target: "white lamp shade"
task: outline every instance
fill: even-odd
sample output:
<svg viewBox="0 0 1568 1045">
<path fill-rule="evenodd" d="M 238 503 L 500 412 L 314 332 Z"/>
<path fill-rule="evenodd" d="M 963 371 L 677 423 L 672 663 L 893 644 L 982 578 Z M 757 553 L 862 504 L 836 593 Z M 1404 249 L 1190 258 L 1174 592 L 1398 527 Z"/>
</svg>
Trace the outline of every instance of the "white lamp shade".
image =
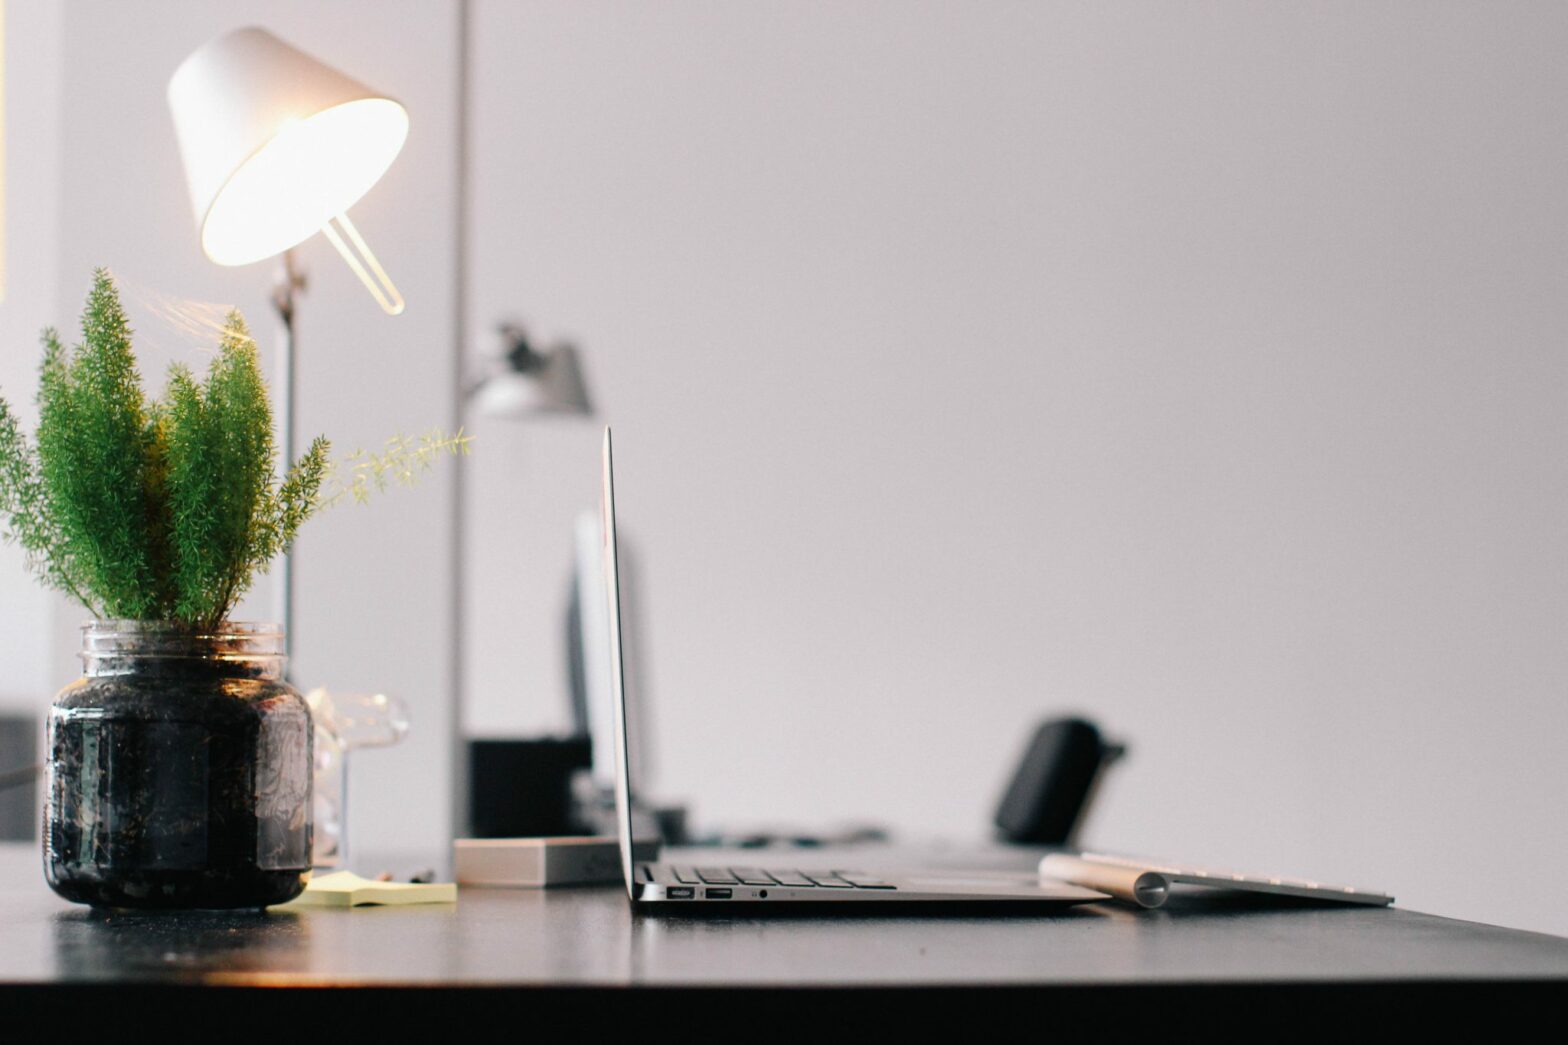
<svg viewBox="0 0 1568 1045">
<path fill-rule="evenodd" d="M 204 253 L 220 265 L 242 265 L 274 256 L 300 243 L 357 202 L 382 176 L 403 147 L 410 123 L 403 105 L 303 53 L 262 28 L 242 28 L 209 41 L 185 59 L 170 81 L 168 95 Z"/>
</svg>

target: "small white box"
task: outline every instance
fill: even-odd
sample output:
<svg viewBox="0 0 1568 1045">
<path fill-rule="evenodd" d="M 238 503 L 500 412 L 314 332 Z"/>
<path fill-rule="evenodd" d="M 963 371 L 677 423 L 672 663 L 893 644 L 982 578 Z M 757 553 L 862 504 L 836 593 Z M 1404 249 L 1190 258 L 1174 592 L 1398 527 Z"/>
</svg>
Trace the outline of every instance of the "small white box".
<svg viewBox="0 0 1568 1045">
<path fill-rule="evenodd" d="M 455 839 L 454 844 L 454 875 L 459 885 L 476 886 L 544 887 L 597 883 L 621 883 L 623 879 L 618 839 L 612 836 L 504 839 Z"/>
</svg>

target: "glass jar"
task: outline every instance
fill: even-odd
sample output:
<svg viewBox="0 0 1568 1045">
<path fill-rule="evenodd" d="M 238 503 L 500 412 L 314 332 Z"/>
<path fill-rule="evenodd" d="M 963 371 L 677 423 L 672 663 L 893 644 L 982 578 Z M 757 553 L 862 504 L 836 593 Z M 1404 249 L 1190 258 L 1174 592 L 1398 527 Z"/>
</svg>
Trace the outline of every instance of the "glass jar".
<svg viewBox="0 0 1568 1045">
<path fill-rule="evenodd" d="M 100 906 L 158 908 L 259 908 L 288 901 L 303 891 L 311 863 L 312 722 L 306 700 L 283 679 L 283 631 L 277 624 L 227 623 L 202 633 L 163 622 L 95 621 L 83 627 L 84 677 L 57 693 L 49 717 L 44 852 L 46 878 L 54 891 L 68 900 Z"/>
</svg>

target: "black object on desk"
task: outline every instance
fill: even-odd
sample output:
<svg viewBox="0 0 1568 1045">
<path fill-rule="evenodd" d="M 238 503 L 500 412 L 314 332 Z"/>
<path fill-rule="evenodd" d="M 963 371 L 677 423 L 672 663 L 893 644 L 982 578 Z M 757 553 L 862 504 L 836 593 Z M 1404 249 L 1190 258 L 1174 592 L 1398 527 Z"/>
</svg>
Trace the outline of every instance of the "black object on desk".
<svg viewBox="0 0 1568 1045">
<path fill-rule="evenodd" d="M 994 817 L 1003 838 L 1014 843 L 1056 846 L 1072 845 L 1077 832 L 1082 825 L 1099 780 L 1110 765 L 1125 754 L 1126 746 L 1106 742 L 1093 722 L 1076 718 L 1057 718 L 1040 723 L 1033 735 Z"/>
<path fill-rule="evenodd" d="M 571 782 L 576 773 L 591 766 L 591 743 L 587 737 L 470 740 L 469 753 L 470 831 L 475 838 L 510 838 L 578 835 L 585 829 L 576 811 Z"/>
</svg>

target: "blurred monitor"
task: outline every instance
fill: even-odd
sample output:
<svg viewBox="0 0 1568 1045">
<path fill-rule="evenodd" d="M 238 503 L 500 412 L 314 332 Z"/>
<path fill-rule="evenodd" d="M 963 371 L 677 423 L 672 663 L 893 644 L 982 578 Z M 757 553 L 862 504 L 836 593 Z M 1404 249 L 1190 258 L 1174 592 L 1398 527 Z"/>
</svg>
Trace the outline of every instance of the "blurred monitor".
<svg viewBox="0 0 1568 1045">
<path fill-rule="evenodd" d="M 596 786 L 607 793 L 615 787 L 615 775 L 612 684 L 609 659 L 611 654 L 603 556 L 604 546 L 602 522 L 597 512 L 589 510 L 578 517 L 575 534 L 575 561 L 566 622 L 566 643 L 574 732 L 589 736 L 592 748 L 592 778 Z M 638 728 L 633 734 L 640 742 L 634 764 L 644 768 L 649 766 L 647 692 L 640 641 L 639 557 L 629 545 L 623 530 L 619 540 L 619 563 L 624 673 L 639 694 Z M 635 787 L 648 782 L 641 779 L 632 782 Z"/>
</svg>

